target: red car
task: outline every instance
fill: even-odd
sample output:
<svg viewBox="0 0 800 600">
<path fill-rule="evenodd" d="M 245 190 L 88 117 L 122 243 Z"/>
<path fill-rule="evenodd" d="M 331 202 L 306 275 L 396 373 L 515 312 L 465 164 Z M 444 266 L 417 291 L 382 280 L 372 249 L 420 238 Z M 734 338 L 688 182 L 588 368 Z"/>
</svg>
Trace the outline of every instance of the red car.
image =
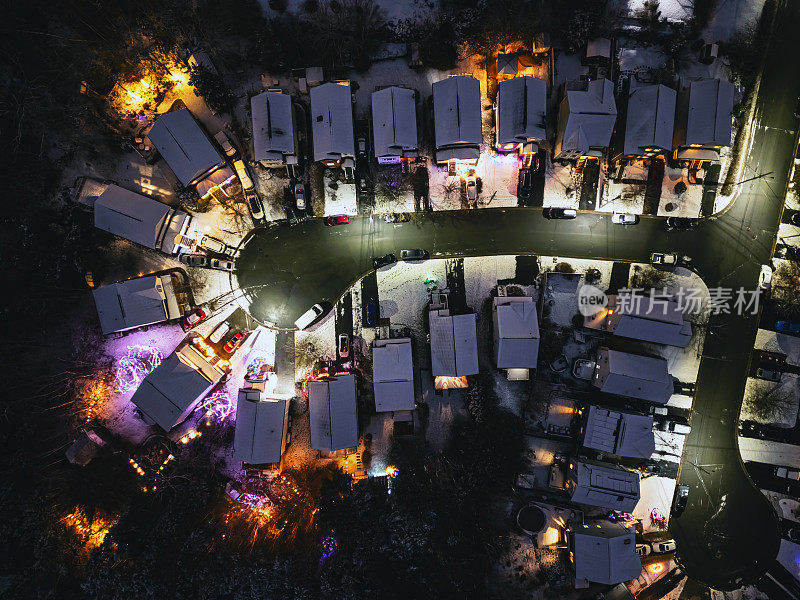
<svg viewBox="0 0 800 600">
<path fill-rule="evenodd" d="M 346 224 L 350 223 L 350 217 L 346 215 L 340 215 L 338 216 L 330 216 L 325 218 L 325 225 L 329 226 L 333 226 L 341 224 Z"/>
<path fill-rule="evenodd" d="M 191 312 L 184 316 L 184 317 L 181 321 L 181 325 L 184 330 L 188 330 L 207 318 L 207 314 L 202 309 L 198 309 Z"/>
<path fill-rule="evenodd" d="M 223 347 L 223 350 L 228 353 L 232 353 L 241 343 L 245 337 L 243 331 L 239 330 L 227 341 Z"/>
</svg>

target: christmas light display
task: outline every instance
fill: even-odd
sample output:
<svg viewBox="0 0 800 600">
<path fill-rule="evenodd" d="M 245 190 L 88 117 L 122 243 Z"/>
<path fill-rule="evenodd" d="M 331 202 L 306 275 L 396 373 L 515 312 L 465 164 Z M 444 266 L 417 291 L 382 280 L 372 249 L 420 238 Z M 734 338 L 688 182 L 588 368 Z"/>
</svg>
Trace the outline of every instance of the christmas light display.
<svg viewBox="0 0 800 600">
<path fill-rule="evenodd" d="M 127 392 L 137 389 L 145 377 L 161 364 L 163 357 L 162 353 L 159 349 L 143 345 L 127 346 L 127 354 L 118 359 L 115 370 L 114 389 L 120 392 Z"/>
<path fill-rule="evenodd" d="M 213 420 L 219 422 L 223 421 L 235 413 L 235 404 L 226 390 L 220 390 L 207 397 L 200 405 L 201 414 L 204 414 L 207 421 Z"/>
</svg>

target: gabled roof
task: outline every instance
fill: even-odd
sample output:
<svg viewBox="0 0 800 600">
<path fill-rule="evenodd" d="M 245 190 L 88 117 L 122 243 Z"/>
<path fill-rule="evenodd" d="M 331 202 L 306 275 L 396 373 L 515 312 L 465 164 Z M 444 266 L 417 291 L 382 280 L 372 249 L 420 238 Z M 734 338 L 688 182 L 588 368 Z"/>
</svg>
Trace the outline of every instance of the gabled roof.
<svg viewBox="0 0 800 600">
<path fill-rule="evenodd" d="M 411 339 L 407 338 L 375 340 L 373 347 L 373 376 L 376 412 L 413 410 L 415 406 Z"/>
<path fill-rule="evenodd" d="M 731 141 L 734 86 L 730 82 L 717 79 L 706 79 L 690 83 L 688 113 L 687 120 L 685 145 L 698 144 L 702 146 L 729 146 Z"/>
<path fill-rule="evenodd" d="M 276 154 L 291 154 L 295 153 L 294 140 L 294 128 L 291 99 L 288 94 L 267 91 L 256 95 L 251 98 L 251 109 L 253 128 L 254 160 L 258 161 L 273 159 Z"/>
<path fill-rule="evenodd" d="M 653 417 L 614 411 L 594 406 L 590 406 L 584 435 L 583 446 L 622 457 L 643 458 L 649 458 L 655 450 L 655 443 L 653 431 Z"/>
<path fill-rule="evenodd" d="M 635 550 L 635 530 L 616 523 L 604 521 L 596 523 L 589 523 L 572 527 L 574 562 L 576 580 L 611 585 L 635 579 L 641 574 L 641 562 Z"/>
<path fill-rule="evenodd" d="M 677 95 L 676 91 L 663 85 L 652 85 L 632 89 L 628 99 L 624 145 L 623 154 L 628 155 L 640 155 L 645 148 L 657 148 L 668 150 L 672 148 L 673 129 Z"/>
<path fill-rule="evenodd" d="M 583 89 L 568 89 L 563 101 L 565 108 L 559 113 L 559 133 L 556 144 L 557 153 L 575 150 L 585 153 L 594 148 L 604 148 L 608 146 L 616 121 L 617 111 L 613 93 L 613 85 L 607 78 L 588 82 Z"/>
<path fill-rule="evenodd" d="M 313 380 L 308 382 L 310 424 L 311 428 L 311 447 L 318 450 L 333 451 L 356 446 L 358 442 L 357 409 L 356 402 L 355 376 L 351 374 L 337 376 L 329 380 Z"/>
<path fill-rule="evenodd" d="M 498 86 L 497 97 L 497 144 L 531 141 L 540 141 L 546 139 L 545 124 L 547 85 L 545 81 L 531 76 L 523 76 L 500 82 Z"/>
<path fill-rule="evenodd" d="M 480 86 L 477 79 L 465 76 L 454 76 L 432 83 L 434 107 L 435 135 L 437 149 L 453 145 L 469 145 L 478 146 L 482 141 L 482 130 L 480 100 Z"/>
<path fill-rule="evenodd" d="M 640 497 L 639 482 L 639 474 L 614 465 L 586 459 L 573 459 L 575 463 L 575 470 L 572 493 L 572 501 L 598 507 L 619 510 L 625 512 L 632 512 Z"/>
<path fill-rule="evenodd" d="M 223 159 L 187 108 L 160 115 L 148 133 L 149 139 L 184 186 L 192 184 L 198 178 L 210 170 L 225 163 Z"/>
<path fill-rule="evenodd" d="M 536 306 L 529 297 L 500 297 L 493 300 L 496 308 L 493 316 L 496 321 L 496 362 L 498 368 L 535 368 L 537 363 L 540 336 Z"/>
<path fill-rule="evenodd" d="M 150 248 L 164 251 L 170 255 L 175 248 L 174 239 L 181 231 L 185 221 L 190 218 L 188 214 L 148 197 L 111 184 L 103 192 L 97 199 L 94 205 L 94 224 L 98 228 Z"/>
<path fill-rule="evenodd" d="M 239 390 L 237 404 L 234 443 L 234 455 L 236 459 L 252 465 L 274 463 L 280 462 L 283 450 L 288 404 L 288 400 L 261 400 L 261 391 L 253 388 L 244 388 Z"/>
<path fill-rule="evenodd" d="M 403 156 L 403 150 L 417 150 L 417 126 L 414 90 L 393 86 L 375 92 L 371 95 L 374 148 L 375 156 Z"/>
<path fill-rule="evenodd" d="M 349 85 L 342 85 L 334 83 L 325 83 L 310 90 L 314 161 L 329 160 L 338 160 L 344 157 L 353 157 L 355 153 L 351 91 Z"/>
<path fill-rule="evenodd" d="M 173 288 L 171 276 L 151 276 L 133 279 L 100 287 L 92 290 L 103 334 L 108 334 L 157 323 L 180 316 L 176 298 Z"/>
<path fill-rule="evenodd" d="M 429 314 L 432 371 L 433 377 L 459 377 L 478 373 L 476 325 L 476 314 L 470 314 L 450 316 L 447 310 L 432 310 Z"/>
<path fill-rule="evenodd" d="M 624 300 L 617 295 L 608 295 L 608 306 L 593 317 L 586 317 L 584 326 L 595 329 L 605 329 L 616 335 L 644 341 L 681 347 L 687 347 L 692 337 L 691 323 L 686 320 L 679 304 L 670 298 L 657 298 L 653 296 L 637 296 Z"/>
<path fill-rule="evenodd" d="M 673 377 L 669 374 L 667 361 L 662 358 L 637 355 L 618 351 L 601 348 L 599 357 L 602 361 L 602 354 L 606 352 L 608 363 L 609 373 L 601 388 L 603 392 L 664 404 L 668 401 L 674 390 Z"/>
</svg>

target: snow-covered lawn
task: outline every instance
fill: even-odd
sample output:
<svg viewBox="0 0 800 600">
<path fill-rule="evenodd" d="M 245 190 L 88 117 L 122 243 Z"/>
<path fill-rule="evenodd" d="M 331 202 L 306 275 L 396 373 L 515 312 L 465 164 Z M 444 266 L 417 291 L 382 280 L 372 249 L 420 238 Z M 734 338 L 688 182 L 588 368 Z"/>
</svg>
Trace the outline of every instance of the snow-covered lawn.
<svg viewBox="0 0 800 600">
<path fill-rule="evenodd" d="M 543 206 L 548 207 L 560 207 L 577 208 L 579 202 L 580 196 L 578 188 L 579 175 L 576 173 L 573 165 L 569 164 L 562 165 L 548 160 L 546 170 L 544 196 Z"/>
<path fill-rule="evenodd" d="M 798 413 L 798 407 L 800 407 L 800 379 L 796 374 L 784 373 L 778 383 L 748 377 L 744 393 L 744 400 L 740 416 L 740 420 L 752 420 L 760 423 L 789 428 L 794 427 L 797 421 Z M 792 403 L 792 408 L 781 413 L 774 419 L 764 419 L 748 411 L 747 400 L 755 393 L 774 393 L 782 398 L 790 399 Z"/>
<path fill-rule="evenodd" d="M 679 463 L 680 461 L 686 436 L 685 435 L 654 430 L 655 446 L 655 451 L 654 456 L 662 460 Z"/>
<path fill-rule="evenodd" d="M 356 190 L 356 184 L 339 181 L 335 182 L 330 178 L 332 171 L 326 171 L 324 182 L 325 204 L 325 212 L 324 216 L 339 215 L 356 215 L 358 212 Z"/>
<path fill-rule="evenodd" d="M 659 216 L 699 217 L 704 187 L 700 184 L 691 184 L 688 179 L 688 168 L 672 168 L 665 165 L 665 174 L 662 183 L 662 190 L 658 212 Z M 674 190 L 679 181 L 685 185 L 685 191 L 681 192 Z"/>
<path fill-rule="evenodd" d="M 424 282 L 428 278 L 436 280 L 441 288 L 446 287 L 446 260 L 435 259 L 422 262 L 400 262 L 377 270 L 377 277 L 380 301 L 381 317 L 390 319 L 392 327 L 408 327 L 417 338 L 425 340 L 425 308 L 429 303 L 429 291 Z"/>
</svg>

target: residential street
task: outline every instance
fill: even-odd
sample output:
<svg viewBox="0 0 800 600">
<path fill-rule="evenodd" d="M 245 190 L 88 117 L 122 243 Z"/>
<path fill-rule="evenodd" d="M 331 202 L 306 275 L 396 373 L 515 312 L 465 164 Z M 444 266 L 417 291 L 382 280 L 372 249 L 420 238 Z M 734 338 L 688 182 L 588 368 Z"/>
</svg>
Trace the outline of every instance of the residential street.
<svg viewBox="0 0 800 600">
<path fill-rule="evenodd" d="M 574 220 L 546 220 L 537 208 L 509 208 L 430 213 L 406 223 L 389 223 L 358 216 L 348 225 L 327 228 L 320 219 L 309 219 L 293 227 L 258 228 L 243 242 L 236 269 L 240 287 L 268 285 L 254 292 L 253 316 L 287 327 L 314 303 L 324 300 L 335 302 L 352 284 L 371 271 L 373 258 L 408 248 L 425 248 L 436 258 L 489 255 L 543 255 L 639 262 L 647 262 L 652 251 L 676 252 L 692 257 L 694 268 L 710 287 L 755 289 L 760 266 L 770 260 L 783 205 L 788 173 L 796 144 L 797 120 L 793 114 L 800 87 L 800 70 L 785 68 L 786 57 L 793 55 L 800 7 L 785 0 L 779 3 L 774 36 L 767 56 L 745 166 L 739 180 L 744 181 L 734 202 L 722 214 L 706 219 L 693 230 L 667 232 L 663 218 L 644 216 L 636 227 L 613 225 L 610 214 L 583 212 Z M 685 574 L 717 589 L 733 589 L 762 575 L 773 563 L 780 541 L 778 520 L 771 506 L 747 474 L 739 457 L 737 421 L 757 324 L 755 316 L 722 315 L 712 320 L 713 330 L 706 340 L 691 420 L 692 430 L 684 447 L 678 483 L 691 486 L 688 505 L 682 516 L 670 520 L 670 529 L 678 545 L 677 558 Z M 761 173 L 774 173 L 774 179 L 756 178 Z"/>
</svg>

